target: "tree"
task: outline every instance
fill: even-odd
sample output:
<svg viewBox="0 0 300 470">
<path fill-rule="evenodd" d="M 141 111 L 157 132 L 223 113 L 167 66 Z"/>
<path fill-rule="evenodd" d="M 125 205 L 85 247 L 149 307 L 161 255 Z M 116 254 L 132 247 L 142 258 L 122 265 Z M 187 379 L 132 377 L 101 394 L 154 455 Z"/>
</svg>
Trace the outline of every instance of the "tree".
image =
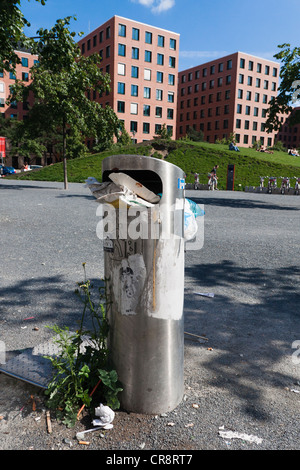
<svg viewBox="0 0 300 470">
<path fill-rule="evenodd" d="M 110 76 L 100 71 L 99 65 L 101 58 L 97 53 L 87 57 L 81 55 L 79 47 L 74 41 L 75 33 L 69 31 L 69 26 L 72 16 L 57 21 L 54 27 L 49 30 L 40 28 L 37 33 L 39 38 L 34 47 L 34 52 L 39 53 L 39 61 L 31 70 L 32 83 L 28 84 L 17 80 L 12 90 L 10 100 L 27 100 L 29 92 L 34 94 L 34 103 L 28 114 L 26 122 L 26 131 L 32 136 L 40 136 L 46 131 L 61 136 L 63 165 L 64 169 L 64 185 L 66 190 L 68 186 L 67 177 L 67 164 L 68 144 L 80 135 L 82 140 L 88 137 L 93 138 L 107 146 L 118 132 L 119 121 L 113 110 L 108 106 L 102 108 L 99 103 L 89 99 L 88 95 L 94 91 L 104 93 L 110 90 Z"/>
<path fill-rule="evenodd" d="M 296 102 L 300 97 L 300 48 L 298 47 L 291 49 L 290 44 L 286 43 L 278 46 L 281 50 L 280 52 L 274 55 L 274 57 L 281 60 L 283 64 L 280 71 L 280 75 L 281 81 L 277 91 L 279 91 L 278 95 L 270 100 L 270 107 L 268 110 L 268 117 L 266 123 L 266 129 L 270 132 L 274 130 L 279 130 L 281 126 L 280 115 L 285 114 L 289 114 L 293 109 L 292 104 Z M 290 125 L 300 123 L 300 111 L 295 109 L 289 121 Z"/>
<path fill-rule="evenodd" d="M 21 47 L 30 47 L 32 44 L 32 40 L 26 37 L 23 31 L 24 26 L 30 26 L 30 24 L 24 17 L 20 9 L 21 0 L 0 0 L 0 42 L 1 46 L 0 51 L 0 63 L 3 63 L 3 69 L 7 71 L 14 71 L 16 64 L 20 62 L 20 60 L 15 51 Z M 35 0 L 45 6 L 46 0 Z"/>
</svg>

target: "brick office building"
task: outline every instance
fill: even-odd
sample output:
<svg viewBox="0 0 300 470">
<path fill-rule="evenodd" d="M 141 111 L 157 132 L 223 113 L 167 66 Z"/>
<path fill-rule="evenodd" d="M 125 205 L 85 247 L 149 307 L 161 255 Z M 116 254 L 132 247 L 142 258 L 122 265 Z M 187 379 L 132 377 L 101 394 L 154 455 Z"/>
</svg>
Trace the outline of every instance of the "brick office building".
<svg viewBox="0 0 300 470">
<path fill-rule="evenodd" d="M 285 114 L 281 119 L 281 127 L 275 140 L 277 140 L 282 142 L 286 148 L 291 149 L 296 148 L 300 148 L 300 124 L 290 125 L 290 118 L 295 111 L 300 111 L 300 107 L 295 107 L 289 115 Z"/>
<path fill-rule="evenodd" d="M 111 90 L 109 94 L 100 96 L 96 93 L 89 97 L 96 100 L 104 106 L 107 104 L 111 106 L 120 120 L 124 122 L 125 128 L 135 142 L 151 140 L 158 130 L 165 124 L 175 138 L 176 128 L 179 34 L 151 26 L 118 16 L 114 16 L 78 42 L 83 55 L 89 55 L 96 52 L 101 54 L 102 60 L 100 66 L 104 72 L 109 72 L 111 79 Z"/>
<path fill-rule="evenodd" d="M 190 126 L 197 131 L 203 131 L 205 140 L 212 143 L 218 139 L 229 138 L 231 133 L 235 133 L 236 142 L 241 146 L 249 147 L 259 140 L 263 146 L 271 146 L 274 142 L 275 133 L 266 133 L 264 126 L 269 101 L 272 97 L 277 95 L 279 72 L 279 63 L 252 56 L 241 52 L 238 52 L 210 62 L 179 72 L 178 87 L 177 138 L 185 136 Z"/>
<path fill-rule="evenodd" d="M 30 50 L 25 49 L 21 49 L 15 52 L 19 57 L 21 62 L 15 66 L 15 73 L 12 72 L 0 71 L 0 110 L 2 117 L 7 118 L 22 120 L 26 119 L 29 106 L 33 104 L 33 96 L 29 96 L 27 102 L 13 102 L 9 105 L 5 104 L 10 94 L 10 86 L 14 85 L 16 79 L 17 79 L 30 83 L 30 69 L 38 59 L 38 56 L 31 54 Z M 24 162 L 23 157 L 11 156 L 9 152 L 9 142 L 6 138 L 6 156 L 4 164 L 7 166 L 11 166 L 18 168 L 22 166 Z"/>
</svg>

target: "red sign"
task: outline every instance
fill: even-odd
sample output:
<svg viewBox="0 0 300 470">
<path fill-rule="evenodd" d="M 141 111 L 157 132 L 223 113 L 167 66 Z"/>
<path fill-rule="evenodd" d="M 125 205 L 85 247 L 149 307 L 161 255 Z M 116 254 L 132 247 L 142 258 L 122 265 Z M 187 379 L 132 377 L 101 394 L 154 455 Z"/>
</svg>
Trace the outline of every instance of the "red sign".
<svg viewBox="0 0 300 470">
<path fill-rule="evenodd" d="M 5 148 L 5 139 L 6 141 L 5 137 L 0 137 L 0 157 L 4 158 L 6 157 Z"/>
</svg>

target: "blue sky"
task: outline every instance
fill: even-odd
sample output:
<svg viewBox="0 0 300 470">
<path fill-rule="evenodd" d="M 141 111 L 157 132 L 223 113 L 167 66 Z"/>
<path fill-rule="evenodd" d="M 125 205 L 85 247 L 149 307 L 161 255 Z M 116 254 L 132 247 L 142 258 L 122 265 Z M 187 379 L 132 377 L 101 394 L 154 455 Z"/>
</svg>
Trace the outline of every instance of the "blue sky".
<svg viewBox="0 0 300 470">
<path fill-rule="evenodd" d="M 29 35 L 34 35 L 39 27 L 48 28 L 54 25 L 57 19 L 69 16 L 76 16 L 78 21 L 72 21 L 70 30 L 87 34 L 115 15 L 121 16 L 179 33 L 180 39 L 179 71 L 183 70 L 238 51 L 244 52 L 268 59 L 273 60 L 279 44 L 290 43 L 292 47 L 299 46 L 299 30 L 300 0 L 230 0 L 226 1 L 222 0 L 47 0 L 45 7 L 33 0 L 21 0 L 21 9 L 26 19 L 31 22 L 31 28 L 24 31 Z"/>
</svg>

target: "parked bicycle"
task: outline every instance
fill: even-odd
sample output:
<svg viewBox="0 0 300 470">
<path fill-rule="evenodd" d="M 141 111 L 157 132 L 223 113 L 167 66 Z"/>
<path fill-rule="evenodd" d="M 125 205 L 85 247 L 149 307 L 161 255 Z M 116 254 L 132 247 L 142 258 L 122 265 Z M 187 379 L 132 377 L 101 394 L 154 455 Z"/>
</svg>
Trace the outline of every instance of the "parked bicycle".
<svg viewBox="0 0 300 470">
<path fill-rule="evenodd" d="M 264 179 L 268 177 L 265 176 L 260 176 L 260 190 L 261 192 L 264 187 Z"/>
<path fill-rule="evenodd" d="M 273 189 L 277 188 L 277 177 L 271 177 L 270 175 L 268 182 L 268 193 L 272 193 Z"/>
<path fill-rule="evenodd" d="M 299 195 L 300 187 L 300 177 L 293 177 L 296 179 L 295 186 L 295 194 L 298 195 Z"/>
<path fill-rule="evenodd" d="M 208 184 L 209 190 L 213 190 L 217 189 L 217 178 L 214 174 L 210 173 L 208 173 Z"/>
<path fill-rule="evenodd" d="M 199 184 L 199 175 L 198 173 L 194 173 L 194 188 L 197 189 L 197 185 Z"/>
<path fill-rule="evenodd" d="M 285 194 L 286 191 L 287 193 L 290 187 L 290 178 L 288 177 L 280 177 L 282 178 L 281 187 L 281 194 Z"/>
</svg>

